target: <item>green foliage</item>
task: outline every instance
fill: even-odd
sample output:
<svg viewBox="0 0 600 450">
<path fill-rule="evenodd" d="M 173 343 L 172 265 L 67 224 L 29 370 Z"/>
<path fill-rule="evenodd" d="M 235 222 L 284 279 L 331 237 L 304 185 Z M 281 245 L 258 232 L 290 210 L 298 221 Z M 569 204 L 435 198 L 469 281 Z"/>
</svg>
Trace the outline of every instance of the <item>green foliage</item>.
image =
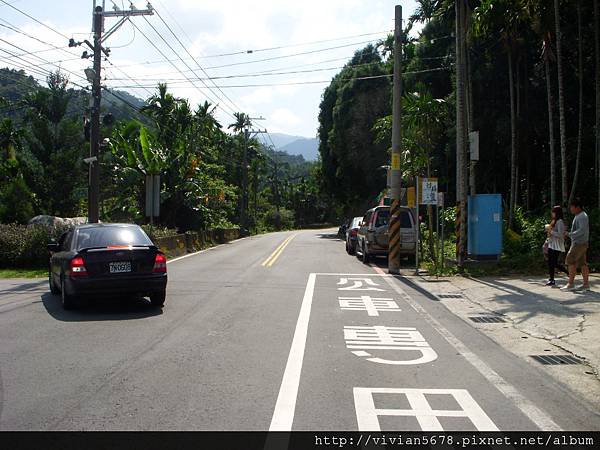
<svg viewBox="0 0 600 450">
<path fill-rule="evenodd" d="M 275 207 L 271 207 L 262 218 L 258 228 L 266 231 L 269 230 L 286 230 L 293 229 L 295 225 L 294 216 L 294 212 L 288 209 L 282 208 L 278 211 Z"/>
<path fill-rule="evenodd" d="M 22 176 L 15 176 L 0 188 L 0 222 L 5 223 L 18 223 L 25 224 L 34 216 L 33 201 L 33 196 Z"/>
<path fill-rule="evenodd" d="M 146 224 L 141 226 L 142 228 L 153 242 L 156 242 L 156 240 L 165 237 L 173 236 L 179 234 L 177 230 L 159 226 Z"/>
<path fill-rule="evenodd" d="M 0 268 L 20 268 L 47 267 L 49 259 L 49 255 L 46 246 L 51 239 L 56 239 L 66 230 L 59 228 L 49 228 L 41 225 L 33 226 L 29 226 L 14 224 L 0 224 Z"/>
</svg>

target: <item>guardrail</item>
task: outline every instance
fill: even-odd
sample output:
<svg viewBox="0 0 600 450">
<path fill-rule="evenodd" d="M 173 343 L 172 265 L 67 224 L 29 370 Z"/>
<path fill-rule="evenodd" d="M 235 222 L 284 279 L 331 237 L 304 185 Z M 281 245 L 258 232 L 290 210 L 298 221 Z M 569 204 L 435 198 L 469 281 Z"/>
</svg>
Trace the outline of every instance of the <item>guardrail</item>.
<svg viewBox="0 0 600 450">
<path fill-rule="evenodd" d="M 189 232 L 182 234 L 158 238 L 155 240 L 155 244 L 170 258 L 181 256 L 193 252 L 197 251 L 217 245 L 227 243 L 240 237 L 240 229 L 215 229 L 213 230 L 194 232 Z"/>
</svg>

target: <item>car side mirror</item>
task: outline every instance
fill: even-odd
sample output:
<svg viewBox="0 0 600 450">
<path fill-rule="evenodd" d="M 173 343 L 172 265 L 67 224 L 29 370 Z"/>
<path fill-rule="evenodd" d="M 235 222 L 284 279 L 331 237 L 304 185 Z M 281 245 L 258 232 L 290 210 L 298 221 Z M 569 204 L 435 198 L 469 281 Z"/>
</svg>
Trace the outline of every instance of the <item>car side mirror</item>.
<svg viewBox="0 0 600 450">
<path fill-rule="evenodd" d="M 57 243 L 55 242 L 51 242 L 47 244 L 47 249 L 51 252 L 59 252 L 60 250 L 60 245 Z"/>
</svg>

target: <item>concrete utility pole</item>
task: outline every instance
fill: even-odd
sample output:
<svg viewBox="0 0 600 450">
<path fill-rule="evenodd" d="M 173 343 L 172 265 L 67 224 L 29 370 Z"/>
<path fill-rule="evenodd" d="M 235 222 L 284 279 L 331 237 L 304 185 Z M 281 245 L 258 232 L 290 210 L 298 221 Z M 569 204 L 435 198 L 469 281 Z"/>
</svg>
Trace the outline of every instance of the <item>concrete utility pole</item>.
<svg viewBox="0 0 600 450">
<path fill-rule="evenodd" d="M 99 6 L 95 8 L 93 15 L 93 31 L 94 35 L 93 42 L 94 50 L 92 92 L 91 121 L 90 124 L 90 152 L 89 175 L 88 204 L 88 222 L 96 224 L 99 220 L 99 184 L 100 176 L 99 167 L 100 123 L 101 85 L 101 68 L 102 48 L 101 43 L 103 27 L 103 14 L 102 7 Z"/>
<path fill-rule="evenodd" d="M 242 194 L 241 205 L 240 224 L 243 229 L 247 229 L 247 215 L 248 193 L 248 152 L 249 134 L 250 132 L 248 126 L 244 130 L 244 145 L 242 173 Z"/>
<path fill-rule="evenodd" d="M 465 18 L 464 9 L 465 7 L 464 0 L 455 0 L 456 28 L 456 131 L 457 176 L 457 262 L 459 267 L 463 269 L 466 256 L 467 182 L 466 118 L 465 109 L 466 102 L 465 81 L 466 70 L 465 63 L 464 47 L 465 31 L 464 22 Z"/>
<path fill-rule="evenodd" d="M 72 38 L 69 42 L 69 47 L 79 46 L 84 43 L 92 50 L 92 55 L 85 51 L 82 56 L 83 59 L 93 57 L 93 69 L 86 69 L 86 76 L 92 85 L 92 95 L 90 111 L 90 156 L 84 160 L 89 164 L 88 211 L 88 223 L 95 223 L 99 222 L 100 162 L 99 158 L 100 142 L 100 118 L 101 96 L 101 70 L 102 54 L 108 57 L 109 49 L 103 47 L 104 41 L 114 33 L 124 23 L 132 16 L 153 15 L 153 9 L 149 2 L 146 10 L 138 10 L 132 5 L 130 10 L 120 10 L 115 6 L 113 11 L 105 12 L 103 6 L 97 6 L 94 0 L 93 15 L 93 44 L 86 40 L 82 42 L 75 42 Z M 118 17 L 121 19 L 104 35 L 104 17 Z"/>
<path fill-rule="evenodd" d="M 393 98 L 392 143 L 390 193 L 392 203 L 389 230 L 389 254 L 388 269 L 389 273 L 396 274 L 400 274 L 400 254 L 401 240 L 400 228 L 401 224 L 400 217 L 401 184 L 402 178 L 400 163 L 401 159 L 401 125 L 402 105 L 401 101 L 402 93 L 402 41 L 403 37 L 402 28 L 402 7 L 396 4 L 395 11 L 394 55 Z"/>
</svg>

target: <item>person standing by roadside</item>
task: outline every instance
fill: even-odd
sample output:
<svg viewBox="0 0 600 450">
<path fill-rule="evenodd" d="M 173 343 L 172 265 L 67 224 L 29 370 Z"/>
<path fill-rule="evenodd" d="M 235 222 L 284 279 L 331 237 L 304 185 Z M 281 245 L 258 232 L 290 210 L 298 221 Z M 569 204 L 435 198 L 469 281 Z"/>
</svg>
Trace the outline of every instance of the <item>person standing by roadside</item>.
<svg viewBox="0 0 600 450">
<path fill-rule="evenodd" d="M 587 264 L 586 255 L 589 242 L 589 219 L 583 208 L 581 201 L 577 198 L 572 201 L 569 206 L 570 210 L 574 217 L 570 233 L 565 233 L 571 240 L 571 245 L 566 257 L 566 261 L 569 271 L 569 279 L 568 284 L 562 287 L 561 290 L 571 291 L 576 289 L 574 284 L 577 268 L 581 268 L 583 280 L 582 290 L 589 291 L 589 268 Z"/>
<path fill-rule="evenodd" d="M 563 219 L 563 212 L 561 206 L 554 206 L 551 211 L 552 220 L 551 221 L 547 231 L 548 237 L 547 248 L 548 246 L 548 259 L 549 279 L 545 286 L 555 286 L 555 269 L 558 269 L 563 272 L 568 274 L 568 270 L 559 262 L 560 255 L 565 252 L 565 247 L 564 243 L 566 228 Z"/>
</svg>

